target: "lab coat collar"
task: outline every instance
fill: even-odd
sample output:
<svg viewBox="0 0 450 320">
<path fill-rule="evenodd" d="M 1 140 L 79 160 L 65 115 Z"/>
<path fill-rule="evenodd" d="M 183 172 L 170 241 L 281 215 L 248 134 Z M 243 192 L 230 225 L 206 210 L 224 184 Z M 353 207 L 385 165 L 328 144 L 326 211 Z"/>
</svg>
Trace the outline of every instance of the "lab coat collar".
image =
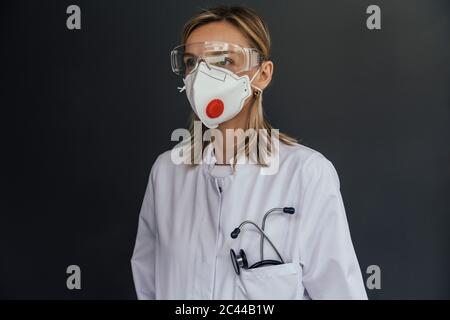
<svg viewBox="0 0 450 320">
<path fill-rule="evenodd" d="M 217 162 L 217 158 L 215 157 L 214 148 L 212 143 L 209 143 L 205 148 L 203 152 L 203 163 L 207 165 L 211 165 L 213 166 Z"/>
<path fill-rule="evenodd" d="M 274 171 L 270 168 L 265 167 L 250 161 L 246 157 L 245 153 L 241 153 L 237 158 L 238 160 L 231 175 L 220 177 L 223 179 L 231 179 L 236 176 L 250 173 L 251 174 L 273 175 L 277 173 L 277 170 Z M 217 175 L 213 174 L 214 168 L 218 160 L 215 155 L 213 143 L 209 142 L 208 144 L 201 153 L 200 158 L 200 162 L 196 162 L 196 167 L 205 174 L 206 177 L 213 178 L 217 178 Z M 281 155 L 280 149 L 283 150 L 282 143 L 279 145 L 273 145 L 272 154 L 278 163 L 277 163 L 275 168 L 278 168 Z M 181 147 L 183 148 L 184 159 L 188 164 L 191 160 L 192 145 L 188 143 Z M 273 160 L 269 158 L 269 163 L 271 164 Z M 198 154 L 195 159 L 198 161 Z"/>
<path fill-rule="evenodd" d="M 217 162 L 217 159 L 215 155 L 213 143 L 209 143 L 205 148 L 203 152 L 202 165 L 205 169 L 208 174 L 212 176 L 211 172 Z M 237 163 L 235 166 L 235 172 L 231 176 L 243 173 L 243 172 L 247 172 L 251 169 L 256 170 L 260 165 L 246 163 L 244 157 L 246 156 L 242 153 L 237 156 Z M 234 159 L 231 159 L 232 164 Z M 242 163 L 240 163 L 241 161 L 242 159 Z"/>
</svg>

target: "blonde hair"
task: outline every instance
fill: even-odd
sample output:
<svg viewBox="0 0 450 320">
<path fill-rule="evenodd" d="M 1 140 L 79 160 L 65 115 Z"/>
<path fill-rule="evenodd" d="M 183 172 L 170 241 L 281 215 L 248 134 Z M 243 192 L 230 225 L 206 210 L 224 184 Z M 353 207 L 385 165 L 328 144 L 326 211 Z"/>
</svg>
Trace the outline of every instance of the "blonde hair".
<svg viewBox="0 0 450 320">
<path fill-rule="evenodd" d="M 206 24 L 214 22 L 227 21 L 237 28 L 246 38 L 249 43 L 261 53 L 263 57 L 263 62 L 269 60 L 270 54 L 271 41 L 269 31 L 267 26 L 259 15 L 253 10 L 247 7 L 241 6 L 219 6 L 208 9 L 203 9 L 189 20 L 185 24 L 181 35 L 183 44 L 185 44 L 188 38 L 195 29 Z M 248 120 L 245 130 L 250 129 L 254 129 L 256 133 L 250 136 L 245 138 L 245 144 L 238 147 L 233 156 L 233 170 L 234 170 L 238 154 L 245 152 L 246 157 L 255 143 L 258 151 L 257 163 L 262 166 L 268 166 L 263 157 L 259 156 L 258 132 L 262 129 L 267 130 L 270 142 L 274 129 L 265 117 L 262 105 L 262 91 L 255 91 L 252 98 L 253 102 L 250 108 Z M 191 116 L 189 129 L 191 134 L 191 139 L 189 142 L 189 150 L 200 150 L 203 152 L 210 142 L 201 140 L 202 148 L 194 147 L 194 145 L 199 143 L 198 139 L 194 139 L 194 121 L 199 121 L 198 116 L 192 111 Z M 279 141 L 288 145 L 294 145 L 298 144 L 297 139 L 278 131 L 277 134 Z M 199 161 L 200 154 L 194 154 L 194 152 L 190 152 L 190 163 L 194 165 Z M 270 156 L 273 149 L 269 142 L 266 156 Z M 208 128 L 202 123 L 202 138 L 204 133 Z"/>
</svg>

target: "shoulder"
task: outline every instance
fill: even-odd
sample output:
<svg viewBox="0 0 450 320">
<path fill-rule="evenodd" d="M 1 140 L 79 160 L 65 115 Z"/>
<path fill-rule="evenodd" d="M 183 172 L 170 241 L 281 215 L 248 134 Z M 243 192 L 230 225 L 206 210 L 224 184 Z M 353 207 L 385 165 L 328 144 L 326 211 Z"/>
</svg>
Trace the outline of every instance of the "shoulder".
<svg viewBox="0 0 450 320">
<path fill-rule="evenodd" d="M 152 165 L 150 173 L 150 177 L 153 181 L 154 180 L 161 176 L 174 171 L 175 170 L 175 166 L 173 162 L 171 157 L 172 149 L 163 152 L 158 155 Z"/>
<path fill-rule="evenodd" d="M 174 147 L 159 154 L 153 164 L 151 170 L 151 174 L 153 178 L 164 177 L 162 178 L 167 178 L 168 176 L 181 175 L 184 173 L 187 173 L 190 167 L 188 164 L 183 164 L 184 156 L 180 156 L 186 152 L 184 147 L 178 145 Z"/>
<path fill-rule="evenodd" d="M 297 144 L 292 146 L 280 143 L 280 164 L 286 166 L 293 174 L 298 173 L 302 181 L 309 182 L 313 180 L 326 179 L 330 179 L 339 185 L 339 177 L 333 164 L 323 153 L 319 151 L 301 144 Z"/>
<path fill-rule="evenodd" d="M 280 152 L 279 154 L 281 163 L 285 163 L 299 168 L 303 168 L 305 166 L 321 166 L 325 165 L 329 162 L 332 163 L 319 151 L 301 144 L 289 145 L 280 142 Z"/>
<path fill-rule="evenodd" d="M 154 163 L 152 168 L 159 169 L 163 167 L 165 167 L 173 165 L 172 156 L 173 149 L 171 149 L 163 152 L 158 155 Z"/>
</svg>

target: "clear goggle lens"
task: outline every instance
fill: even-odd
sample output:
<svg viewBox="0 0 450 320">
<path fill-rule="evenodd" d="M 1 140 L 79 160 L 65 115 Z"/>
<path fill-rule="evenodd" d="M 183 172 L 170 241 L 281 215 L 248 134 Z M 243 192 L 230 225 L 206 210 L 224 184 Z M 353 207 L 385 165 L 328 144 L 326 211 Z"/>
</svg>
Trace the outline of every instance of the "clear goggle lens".
<svg viewBox="0 0 450 320">
<path fill-rule="evenodd" d="M 234 44 L 222 42 L 200 42 L 198 43 L 191 43 L 187 45 L 181 45 L 174 48 L 171 52 L 171 64 L 173 72 L 178 75 L 185 77 L 197 67 L 199 61 L 204 61 L 208 64 L 224 68 L 236 74 L 242 72 L 248 71 L 255 67 L 260 65 L 263 60 L 263 56 L 257 49 L 251 48 L 243 48 Z"/>
</svg>

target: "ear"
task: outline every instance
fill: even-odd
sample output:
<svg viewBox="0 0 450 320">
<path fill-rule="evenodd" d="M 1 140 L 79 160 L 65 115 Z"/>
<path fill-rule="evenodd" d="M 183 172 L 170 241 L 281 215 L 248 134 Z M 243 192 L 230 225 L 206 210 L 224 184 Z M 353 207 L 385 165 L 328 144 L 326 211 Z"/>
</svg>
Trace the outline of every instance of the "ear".
<svg viewBox="0 0 450 320">
<path fill-rule="evenodd" d="M 273 71 L 274 66 L 272 61 L 268 60 L 270 61 L 264 61 L 260 67 L 259 73 L 258 73 L 252 83 L 254 85 L 262 90 L 264 90 L 270 83 L 272 79 Z"/>
</svg>

